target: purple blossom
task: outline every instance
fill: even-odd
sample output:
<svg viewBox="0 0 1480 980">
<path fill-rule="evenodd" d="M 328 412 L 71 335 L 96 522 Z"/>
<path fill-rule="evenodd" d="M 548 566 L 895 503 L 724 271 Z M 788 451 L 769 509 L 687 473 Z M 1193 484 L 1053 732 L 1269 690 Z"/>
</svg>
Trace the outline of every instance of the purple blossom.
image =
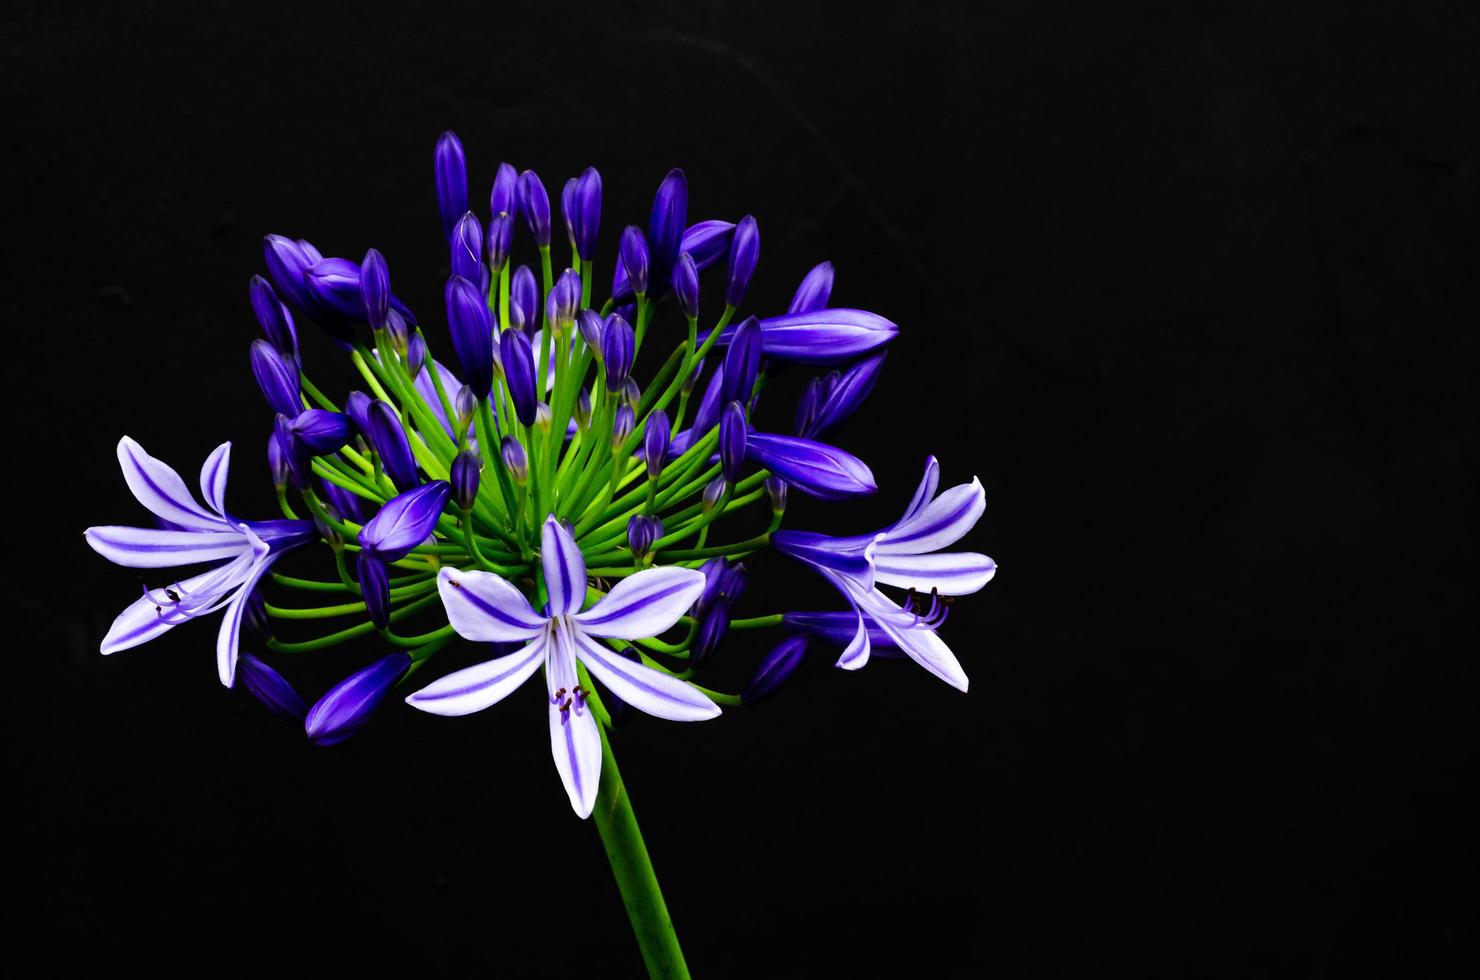
<svg viewBox="0 0 1480 980">
<path fill-rule="evenodd" d="M 806 635 L 794 635 L 783 640 L 767 654 L 741 693 L 741 702 L 747 706 L 759 703 L 772 695 L 789 681 L 803 661 L 808 641 Z"/>
<path fill-rule="evenodd" d="M 238 657 L 238 676 L 244 687 L 272 712 L 290 721 L 302 722 L 308 709 L 303 699 L 278 672 L 251 654 L 243 652 Z"/>
<path fill-rule="evenodd" d="M 386 502 L 358 533 L 358 542 L 363 550 L 373 553 L 387 564 L 402 559 L 430 536 L 450 495 L 449 482 L 439 480 L 430 482 L 404 492 Z"/>
<path fill-rule="evenodd" d="M 450 237 L 453 228 L 460 217 L 468 210 L 466 162 L 463 147 L 455 133 L 449 130 L 443 133 L 437 143 L 434 156 L 434 164 L 437 200 L 444 230 L 444 237 Z"/>
<path fill-rule="evenodd" d="M 897 325 L 876 314 L 861 310 L 834 308 L 761 319 L 762 352 L 769 358 L 800 363 L 827 365 L 841 363 L 878 349 L 893 340 L 899 331 Z M 725 345 L 730 342 L 737 328 L 731 326 L 722 334 L 718 344 Z"/>
<path fill-rule="evenodd" d="M 308 711 L 305 718 L 305 731 L 310 742 L 319 746 L 329 746 L 344 741 L 362 727 L 411 664 L 411 657 L 403 651 L 388 655 L 344 679 L 317 701 Z"/>
<path fill-rule="evenodd" d="M 788 308 L 788 314 L 796 314 L 811 313 L 826 308 L 833 287 L 834 277 L 834 270 L 831 262 L 822 262 L 809 271 L 799 285 Z"/>
<path fill-rule="evenodd" d="M 757 223 L 753 216 L 747 215 L 735 226 L 730 247 L 726 291 L 726 304 L 736 308 L 742 303 L 758 261 L 759 247 L 759 235 Z"/>
<path fill-rule="evenodd" d="M 746 458 L 784 479 L 793 487 L 812 496 L 827 500 L 874 492 L 877 488 L 871 471 L 863 461 L 839 448 L 804 438 L 773 434 L 751 433 L 747 439 Z"/>
</svg>

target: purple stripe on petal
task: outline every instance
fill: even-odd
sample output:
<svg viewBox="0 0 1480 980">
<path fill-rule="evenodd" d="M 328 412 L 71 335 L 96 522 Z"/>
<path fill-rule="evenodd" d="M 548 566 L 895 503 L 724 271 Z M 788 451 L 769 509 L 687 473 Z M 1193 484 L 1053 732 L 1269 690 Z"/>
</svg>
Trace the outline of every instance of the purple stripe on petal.
<svg viewBox="0 0 1480 980">
<path fill-rule="evenodd" d="M 653 716 L 676 721 L 696 721 L 717 717 L 722 710 L 701 693 L 685 682 L 608 651 L 593 639 L 576 630 L 573 637 L 578 657 L 597 680 L 630 705 Z"/>
<path fill-rule="evenodd" d="M 586 573 L 583 555 L 567 529 L 551 514 L 547 519 L 542 530 L 542 562 L 551 617 L 578 612 L 586 596 Z"/>
<path fill-rule="evenodd" d="M 624 639 L 635 639 L 655 636 L 672 626 L 696 600 L 705 587 L 705 576 L 698 571 L 674 567 L 661 567 L 642 571 L 623 579 L 590 609 L 575 615 L 572 619 L 593 636 Z"/>
</svg>

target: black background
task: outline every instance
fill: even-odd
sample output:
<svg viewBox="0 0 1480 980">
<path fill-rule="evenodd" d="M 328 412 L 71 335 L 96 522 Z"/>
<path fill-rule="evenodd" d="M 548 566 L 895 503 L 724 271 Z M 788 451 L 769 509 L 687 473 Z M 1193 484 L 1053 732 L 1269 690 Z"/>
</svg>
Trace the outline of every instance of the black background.
<svg viewBox="0 0 1480 980">
<path fill-rule="evenodd" d="M 957 607 L 943 632 L 973 679 L 964 697 L 900 660 L 845 675 L 821 649 L 773 702 L 692 727 L 640 719 L 614 744 L 696 976 L 1433 975 L 1471 947 L 1474 850 L 1459 792 L 1471 773 L 1475 457 L 1477 36 L 1474 5 L 1205 6 L 1008 3 L 821 9 L 809 4 L 444 5 L 440 8 L 136 3 L 5 5 L 5 323 L 9 508 L 8 797 L 6 948 L 15 973 L 131 965 L 196 972 L 420 967 L 513 976 L 642 971 L 594 829 L 573 817 L 555 776 L 535 689 L 458 722 L 418 714 L 393 701 L 350 743 L 322 750 L 214 677 L 212 622 L 105 660 L 96 645 L 139 581 L 86 549 L 83 526 L 141 520 L 114 465 L 113 444 L 126 432 L 188 475 L 221 439 L 236 441 L 232 507 L 255 517 L 273 513 L 261 447 L 270 423 L 246 366 L 254 326 L 244 291 L 266 232 L 284 232 L 355 259 L 375 244 L 442 355 L 439 235 L 430 154 L 442 128 L 462 134 L 479 202 L 501 158 L 539 171 L 552 189 L 590 163 L 605 176 L 602 282 L 622 223 L 644 223 L 652 190 L 671 165 L 688 171 L 692 219 L 757 215 L 764 244 L 750 305 L 774 311 L 816 260 L 837 264 L 835 302 L 883 312 L 903 328 L 875 397 L 836 438 L 872 462 L 882 492 L 866 502 L 795 505 L 791 525 L 853 532 L 883 525 L 908 499 L 927 451 L 942 457 L 946 485 L 981 476 L 989 510 L 966 544 L 998 559 L 998 580 Z M 754 562 L 748 612 L 838 600 L 772 554 Z M 278 663 L 311 699 L 378 649 L 372 645 Z M 764 650 L 757 634 L 727 644 L 713 683 L 734 687 Z M 349 380 L 316 336 L 306 347 L 314 376 Z M 786 417 L 796 375 L 778 385 L 767 410 Z M 471 661 L 473 650 L 453 646 L 431 670 Z"/>
</svg>

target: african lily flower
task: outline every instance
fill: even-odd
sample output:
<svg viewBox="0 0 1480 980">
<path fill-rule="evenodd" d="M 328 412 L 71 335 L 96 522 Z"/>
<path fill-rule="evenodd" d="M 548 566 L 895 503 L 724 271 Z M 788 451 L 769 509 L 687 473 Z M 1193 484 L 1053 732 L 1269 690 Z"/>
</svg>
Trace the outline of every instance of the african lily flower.
<svg viewBox="0 0 1480 980">
<path fill-rule="evenodd" d="M 654 716 L 677 721 L 696 721 L 718 716 L 721 708 L 682 680 L 629 660 L 596 641 L 600 638 L 630 640 L 654 636 L 673 626 L 704 589 L 705 576 L 699 571 L 675 567 L 651 568 L 629 576 L 585 611 L 586 563 L 571 534 L 552 515 L 544 522 L 541 538 L 542 571 L 549 600 L 545 613 L 537 612 L 523 594 L 503 577 L 485 572 L 442 569 L 437 582 L 451 626 L 465 639 L 481 642 L 525 642 L 517 651 L 449 674 L 408 697 L 406 703 L 431 713 L 458 717 L 496 704 L 544 666 L 552 755 L 573 807 L 582 819 L 592 813 L 601 764 L 601 737 L 586 699 L 591 695 L 581 682 L 578 664 L 629 705 Z"/>
<path fill-rule="evenodd" d="M 224 443 L 209 456 L 201 470 L 200 485 L 209 509 L 199 504 L 175 469 L 148 455 L 136 441 L 124 436 L 116 450 L 126 482 L 138 501 L 166 526 L 162 528 L 103 526 L 87 528 L 85 538 L 93 549 L 116 564 L 139 568 L 166 568 L 211 563 L 217 566 L 163 588 L 148 590 L 117 617 L 101 645 L 101 653 L 109 654 L 145 643 L 185 621 L 225 609 L 216 648 L 219 678 L 228 688 L 233 684 L 238 654 L 238 634 L 248 598 L 260 579 L 280 555 L 316 538 L 313 522 L 302 520 L 240 521 L 227 514 L 224 499 L 228 474 L 231 443 Z"/>
</svg>

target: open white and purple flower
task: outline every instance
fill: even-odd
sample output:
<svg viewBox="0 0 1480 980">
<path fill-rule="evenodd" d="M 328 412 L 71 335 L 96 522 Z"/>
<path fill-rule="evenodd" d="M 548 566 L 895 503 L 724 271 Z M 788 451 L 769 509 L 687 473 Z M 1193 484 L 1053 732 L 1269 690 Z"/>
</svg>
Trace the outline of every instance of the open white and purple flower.
<svg viewBox="0 0 1480 980">
<path fill-rule="evenodd" d="M 136 441 L 124 436 L 117 451 L 125 480 L 138 501 L 166 526 L 160 529 L 105 525 L 86 529 L 85 538 L 93 549 L 115 564 L 138 568 L 168 568 L 210 563 L 217 566 L 159 589 L 148 590 L 117 617 L 100 647 L 104 655 L 137 646 L 188 620 L 225 609 L 217 643 L 218 672 L 223 685 L 232 686 L 237 662 L 239 628 L 250 596 L 258 581 L 280 555 L 317 537 L 311 520 L 238 521 L 227 513 L 224 501 L 231 445 L 225 442 L 208 457 L 201 471 L 200 486 L 209 509 L 198 503 L 180 475 L 170 466 L 148 455 Z"/>
<path fill-rule="evenodd" d="M 549 698 L 549 726 L 554 760 L 575 811 L 583 819 L 591 813 L 597 791 L 602 755 L 600 732 L 585 701 L 589 695 L 578 679 L 578 663 L 622 701 L 651 715 L 675 721 L 698 721 L 718 716 L 721 708 L 684 681 L 630 660 L 597 641 L 601 638 L 631 640 L 656 636 L 674 625 L 704 589 L 703 573 L 679 567 L 650 568 L 625 578 L 589 609 L 581 611 L 587 592 L 585 559 L 568 530 L 551 515 L 542 528 L 541 557 L 548 600 L 547 613 L 538 612 L 515 586 L 498 575 L 474 570 L 442 569 L 437 583 L 450 623 L 460 636 L 476 642 L 523 642 L 517 651 L 449 674 L 406 698 L 408 704 L 436 715 L 459 716 L 482 710 L 502 700 L 543 666 Z"/>
<path fill-rule="evenodd" d="M 940 551 L 960 540 L 976 523 L 985 509 L 984 491 L 978 479 L 951 488 L 936 496 L 940 471 L 934 456 L 927 458 L 925 474 L 902 518 L 892 525 L 874 534 L 840 537 L 808 532 L 777 531 L 770 541 L 780 551 L 814 567 L 847 598 L 855 614 L 855 629 L 837 665 L 849 670 L 861 668 L 870 657 L 870 634 L 881 630 L 899 649 L 942 680 L 965 692 L 969 682 L 956 657 L 935 632 L 944 618 L 944 608 L 937 597 L 971 594 L 986 586 L 997 570 L 993 560 L 979 553 Z M 913 594 L 932 594 L 930 606 L 923 614 L 897 604 L 878 589 L 880 584 L 908 589 Z"/>
</svg>

